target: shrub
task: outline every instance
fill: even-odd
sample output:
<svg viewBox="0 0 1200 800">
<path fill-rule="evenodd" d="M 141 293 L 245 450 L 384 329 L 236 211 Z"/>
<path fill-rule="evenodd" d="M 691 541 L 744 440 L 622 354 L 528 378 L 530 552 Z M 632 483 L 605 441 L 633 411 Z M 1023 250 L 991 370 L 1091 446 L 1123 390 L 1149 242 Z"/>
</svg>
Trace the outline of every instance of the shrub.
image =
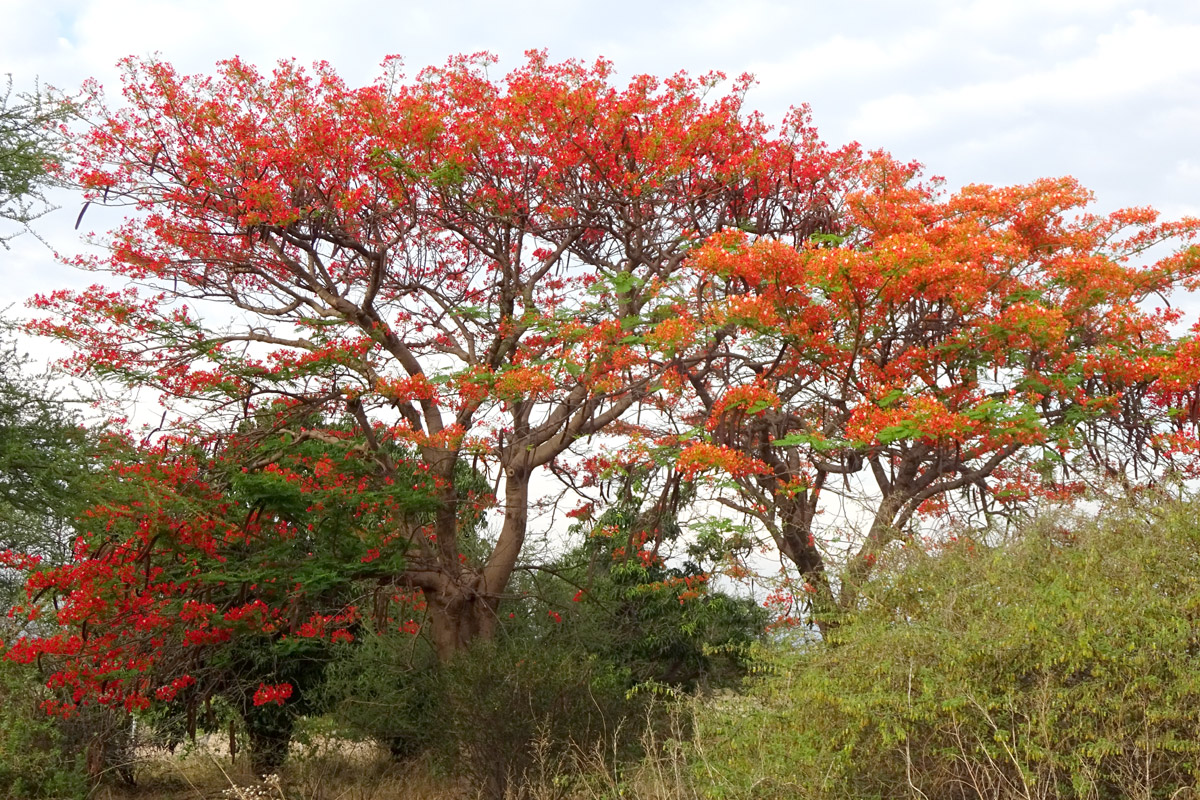
<svg viewBox="0 0 1200 800">
<path fill-rule="evenodd" d="M 591 753 L 597 748 L 635 744 L 640 701 L 627 699 L 628 674 L 553 636 L 501 636 L 497 641 L 481 641 L 446 664 L 437 664 L 422 638 L 376 637 L 331 667 L 326 691 L 334 719 L 352 732 L 389 743 L 395 756 L 427 755 L 447 774 L 467 778 L 489 796 L 502 797 L 512 781 L 519 787 L 532 777 L 531 770 L 565 765 L 578 753 Z"/>
<path fill-rule="evenodd" d="M 823 644 L 813 645 L 758 683 L 749 696 L 706 706 L 697 716 L 699 753 L 711 796 L 838 798 L 1174 798 L 1196 782 L 1200 719 L 1200 533 L 1193 508 L 1168 504 L 1153 510 L 1108 509 L 1098 522 L 1045 521 L 1000 547 L 962 540 L 931 556 L 910 548 L 894 554 L 864 590 L 860 604 Z"/>
<path fill-rule="evenodd" d="M 47 695 L 45 688 L 40 685 L 35 672 L 13 662 L 0 660 L 0 786 L 8 787 L 3 796 L 13 798 L 81 798 L 86 796 L 89 788 L 81 753 L 72 748 L 62 726 L 40 708 L 40 703 Z"/>
<path fill-rule="evenodd" d="M 427 636 L 379 634 L 371 630 L 351 646 L 340 646 L 335 650 L 336 656 L 327 669 L 321 691 L 321 704 L 328 712 L 339 733 L 352 738 L 369 737 L 387 746 L 396 758 L 417 756 L 431 746 L 433 713 L 429 706 L 438 699 L 431 691 L 432 679 L 425 674 L 436 668 L 436 657 Z"/>
<path fill-rule="evenodd" d="M 523 642 L 502 641 L 477 644 L 471 651 L 431 674 L 438 680 L 436 710 L 444 715 L 444 756 L 459 764 L 457 770 L 470 776 L 493 796 L 502 796 L 511 779 L 522 785 L 535 777 L 530 770 L 560 772 L 575 755 L 616 747 L 627 757 L 637 740 L 636 724 L 641 715 L 640 700 L 626 698 L 627 675 L 594 657 L 550 641 L 530 649 Z"/>
</svg>

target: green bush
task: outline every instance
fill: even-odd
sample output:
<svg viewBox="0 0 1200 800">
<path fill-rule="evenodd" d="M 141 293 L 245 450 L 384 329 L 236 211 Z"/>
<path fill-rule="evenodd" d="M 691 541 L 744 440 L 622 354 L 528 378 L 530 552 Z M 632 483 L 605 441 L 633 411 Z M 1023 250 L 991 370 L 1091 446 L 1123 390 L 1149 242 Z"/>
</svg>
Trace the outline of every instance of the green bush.
<svg viewBox="0 0 1200 800">
<path fill-rule="evenodd" d="M 1186 798 L 1197 779 L 1200 744 L 1200 529 L 1194 508 L 1168 505 L 1149 511 L 1107 509 L 1098 522 L 1044 522 L 1002 547 L 961 540 L 933 556 L 909 549 L 894 554 L 864 589 L 860 606 L 823 642 L 780 664 L 745 697 L 711 702 L 697 714 L 697 758 L 706 793 L 713 797 L 896 798 Z"/>
<path fill-rule="evenodd" d="M 437 664 L 422 637 L 374 637 L 330 667 L 326 692 L 332 716 L 343 729 L 389 743 L 397 756 L 426 755 L 448 775 L 467 778 L 488 796 L 502 797 L 511 780 L 522 786 L 538 770 L 558 771 L 578 755 L 635 744 L 641 701 L 626 697 L 629 675 L 554 636 L 501 636 L 495 641 L 481 641 L 446 664 Z M 621 753 L 632 759 L 636 753 Z"/>
<path fill-rule="evenodd" d="M 335 657 L 328 666 L 320 693 L 320 705 L 327 710 L 336 729 L 343 735 L 353 738 L 368 737 L 388 746 L 396 758 L 407 758 L 419 755 L 431 746 L 433 738 L 430 728 L 436 718 L 432 706 L 438 698 L 431 688 L 433 680 L 427 673 L 436 669 L 436 657 L 428 637 L 367 631 L 353 645 L 336 647 Z"/>
<path fill-rule="evenodd" d="M 438 702 L 433 707 L 442 722 L 442 756 L 494 796 L 503 796 L 510 779 L 522 785 L 540 776 L 534 772 L 563 773 L 575 755 L 620 750 L 627 759 L 634 755 L 628 749 L 636 743 L 642 702 L 626 697 L 627 675 L 593 656 L 548 640 L 531 649 L 523 639 L 477 643 L 470 651 L 430 674 L 436 678 Z"/>
<path fill-rule="evenodd" d="M 48 696 L 34 671 L 10 661 L 0 660 L 0 787 L 8 787 L 0 795 L 10 798 L 81 798 L 87 796 L 89 788 L 81 752 L 74 752 L 58 721 L 46 715 L 39 703 Z"/>
<path fill-rule="evenodd" d="M 628 668 L 633 684 L 660 684 L 690 692 L 738 685 L 746 672 L 741 653 L 762 635 L 768 614 L 754 600 L 711 589 L 703 570 L 693 562 L 677 566 L 641 563 L 636 559 L 613 559 L 612 542 L 592 540 L 577 554 L 568 555 L 562 574 L 569 574 L 571 560 L 586 556 L 588 571 L 576 567 L 575 583 L 537 581 L 536 595 L 543 597 L 559 596 L 566 634 L 574 636 L 581 646 L 610 663 Z M 580 586 L 586 586 L 574 602 L 568 599 Z"/>
</svg>

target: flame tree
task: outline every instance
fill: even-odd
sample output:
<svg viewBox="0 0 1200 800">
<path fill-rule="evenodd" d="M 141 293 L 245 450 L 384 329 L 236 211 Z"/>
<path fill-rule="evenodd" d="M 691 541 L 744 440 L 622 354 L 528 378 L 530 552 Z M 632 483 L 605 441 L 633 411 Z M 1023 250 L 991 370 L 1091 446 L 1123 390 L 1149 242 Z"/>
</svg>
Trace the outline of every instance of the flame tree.
<svg viewBox="0 0 1200 800">
<path fill-rule="evenodd" d="M 224 62 L 215 76 L 180 76 L 166 63 L 127 61 L 123 106 L 109 109 L 99 88 L 89 86 L 88 129 L 75 139 L 75 175 L 92 203 L 126 207 L 128 216 L 79 267 L 111 275 L 127 286 L 57 292 L 34 301 L 53 316 L 35 327 L 74 346 L 68 369 L 118 388 L 145 387 L 162 395 L 173 451 L 124 469 L 200 507 L 203 514 L 143 501 L 107 508 L 82 540 L 71 565 L 34 575 L 40 608 L 54 598 L 61 634 L 14 643 L 8 657 L 59 656 L 76 697 L 135 705 L 196 690 L 191 647 L 219 647 L 239 635 L 296 636 L 311 622 L 326 639 L 351 635 L 358 611 L 326 607 L 312 585 L 228 592 L 230 549 L 248 541 L 280 574 L 299 575 L 328 492 L 366 519 L 336 522 L 355 575 L 421 595 L 435 649 L 444 660 L 497 628 L 497 609 L 528 537 L 531 478 L 580 443 L 632 415 L 643 401 L 680 396 L 685 375 L 703 374 L 724 332 L 708 338 L 689 317 L 689 253 L 706 238 L 732 226 L 796 245 L 831 226 L 832 202 L 849 159 L 822 146 L 801 110 L 791 115 L 777 135 L 741 108 L 747 77 L 720 94 L 721 77 L 613 80 L 610 65 L 553 64 L 537 53 L 500 82 L 487 77 L 487 57 L 459 58 L 405 81 L 391 64 L 377 83 L 352 90 L 322 63 L 310 72 L 285 62 L 268 76 L 237 60 Z M 476 511 L 502 514 L 494 540 L 479 547 Z M 281 702 L 289 688 L 264 684 L 254 703 Z M 269 486 L 282 507 L 245 499 L 253 486 Z M 394 504 L 398 491 L 431 501 L 418 512 Z M 215 481 L 212 464 L 232 459 L 245 470 Z M 306 452 L 316 442 L 337 457 Z M 494 491 L 476 491 L 481 473 Z"/>
<path fill-rule="evenodd" d="M 1118 478 L 1133 486 L 1171 471 L 1194 476 L 1200 379 L 1196 365 L 1197 327 L 1178 335 L 1184 309 L 1168 302 L 1172 291 L 1196 289 L 1200 253 L 1192 246 L 1200 221 L 1161 222 L 1151 209 L 1129 209 L 1102 216 L 1088 210 L 1092 195 L 1068 178 L 1010 187 L 968 186 L 952 194 L 921 180 L 918 169 L 877 153 L 864 158 L 839 202 L 838 229 L 798 245 L 734 231 L 715 236 L 694 256 L 705 329 L 733 331 L 712 355 L 717 366 L 694 378 L 694 404 L 676 417 L 695 426 L 652 441 L 680 447 L 679 466 L 684 478 L 725 480 L 720 500 L 763 527 L 803 579 L 803 591 L 780 596 L 814 612 L 822 625 L 855 601 L 856 589 L 885 545 L 912 536 L 917 520 L 940 517 L 960 524 L 974 514 L 1006 514 L 1040 498 L 1078 496 L 1094 478 Z M 852 504 L 863 530 L 848 552 L 831 540 L 844 532 L 846 520 L 821 521 L 843 501 Z M 828 570 L 831 552 L 844 569 L 835 578 Z"/>
</svg>

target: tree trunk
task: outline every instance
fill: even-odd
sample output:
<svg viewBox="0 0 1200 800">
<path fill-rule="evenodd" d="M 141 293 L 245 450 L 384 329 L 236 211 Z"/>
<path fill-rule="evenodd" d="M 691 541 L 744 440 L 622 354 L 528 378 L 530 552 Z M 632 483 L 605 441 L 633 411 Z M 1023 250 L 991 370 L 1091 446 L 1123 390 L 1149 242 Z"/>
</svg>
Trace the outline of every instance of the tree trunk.
<svg viewBox="0 0 1200 800">
<path fill-rule="evenodd" d="M 470 589 L 458 589 L 428 597 L 431 624 L 430 633 L 439 661 L 444 663 L 458 653 L 466 650 L 476 638 L 490 639 L 494 635 L 496 611 L 493 604 L 477 592 Z"/>
<path fill-rule="evenodd" d="M 530 474 L 528 469 L 511 467 L 506 471 L 505 490 L 505 516 L 501 533 L 483 571 L 483 588 L 488 597 L 496 597 L 505 589 L 522 550 L 528 521 L 529 487 Z"/>
<path fill-rule="evenodd" d="M 839 609 L 825 566 L 823 557 L 815 544 L 808 518 L 797 513 L 798 524 L 788 524 L 780 532 L 777 542 L 782 553 L 795 564 L 803 578 L 812 588 L 809 598 L 812 619 L 823 636 L 835 627 Z"/>
<path fill-rule="evenodd" d="M 897 515 L 908 496 L 896 491 L 884 497 L 876 511 L 871 527 L 861 548 L 851 559 L 842 574 L 839 605 L 844 612 L 852 610 L 858 601 L 860 587 L 873 570 L 876 561 L 885 546 L 898 536 L 895 524 Z"/>
<path fill-rule="evenodd" d="M 466 649 L 478 638 L 491 639 L 497 630 L 499 597 L 506 587 L 519 557 L 525 537 L 528 515 L 529 478 L 527 472 L 509 469 L 505 485 L 505 518 L 497 543 L 483 568 L 474 574 L 456 563 L 445 565 L 448 573 L 438 588 L 425 589 L 431 620 L 431 635 L 439 660 L 444 662 Z"/>
<path fill-rule="evenodd" d="M 280 708 L 263 706 L 249 709 L 242 715 L 249 741 L 249 756 L 252 771 L 255 775 L 264 776 L 276 773 L 283 764 L 287 757 L 294 725 L 294 719 L 290 713 Z"/>
</svg>

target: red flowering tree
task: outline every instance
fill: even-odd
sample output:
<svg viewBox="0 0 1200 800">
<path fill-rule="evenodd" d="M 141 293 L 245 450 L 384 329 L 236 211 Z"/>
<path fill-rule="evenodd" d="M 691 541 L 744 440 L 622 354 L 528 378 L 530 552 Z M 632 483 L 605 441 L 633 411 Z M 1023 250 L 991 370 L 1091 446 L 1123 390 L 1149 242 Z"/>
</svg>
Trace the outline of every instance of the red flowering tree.
<svg viewBox="0 0 1200 800">
<path fill-rule="evenodd" d="M 610 428 L 648 398 L 681 391 L 680 375 L 703 373 L 718 340 L 697 335 L 697 321 L 684 315 L 694 285 L 684 267 L 695 244 L 730 226 L 797 243 L 830 226 L 830 202 L 844 158 L 827 153 L 800 112 L 776 135 L 742 109 L 745 78 L 717 97 L 718 77 L 635 78 L 624 88 L 613 84 L 609 65 L 552 64 L 533 53 L 526 64 L 498 82 L 486 77 L 487 58 L 457 58 L 408 82 L 391 71 L 371 86 L 351 90 L 324 64 L 310 73 L 288 62 L 266 77 L 238 60 L 224 62 L 216 76 L 180 76 L 166 63 L 127 61 L 123 108 L 108 109 L 98 88 L 91 88 L 91 127 L 76 140 L 76 175 L 92 203 L 127 206 L 128 220 L 100 242 L 107 254 L 79 259 L 80 267 L 111 274 L 132 288 L 56 292 L 35 302 L 55 316 L 36 327 L 75 346 L 68 366 L 79 375 L 156 390 L 176 415 L 177 443 L 221 453 L 230 432 L 250 451 L 256 441 L 280 444 L 273 456 L 245 460 L 248 475 L 288 472 L 288 448 L 321 441 L 340 446 L 340 456 L 303 466 L 304 480 L 325 486 L 406 485 L 414 468 L 434 503 L 427 514 L 376 519 L 369 538 L 389 547 L 395 585 L 423 593 L 436 650 L 445 659 L 495 628 L 498 606 L 527 538 L 531 478 L 581 440 Z M 170 591 L 153 583 L 151 528 L 130 519 L 144 546 L 99 532 L 52 587 L 79 611 L 59 621 L 79 628 L 94 611 L 109 626 L 138 626 L 136 616 L 104 616 L 128 570 L 149 569 L 138 602 L 153 604 Z M 222 514 L 179 541 L 201 550 L 245 536 L 247 522 Z M 284 591 L 238 619 L 298 632 Z M 482 549 L 463 526 L 493 504 L 504 515 L 495 539 Z M 165 639 L 152 637 L 122 654 L 123 661 L 160 658 Z M 498 488 L 497 498 L 464 487 L 461 475 L 482 473 Z M 201 605 L 211 574 L 188 575 L 185 589 Z M 220 622 L 206 636 L 234 635 Z M 293 536 L 267 527 L 254 537 Z"/>
<path fill-rule="evenodd" d="M 713 238 L 695 256 L 707 329 L 732 331 L 714 357 L 720 367 L 695 378 L 697 405 L 686 421 L 701 423 L 683 443 L 678 467 L 685 477 L 718 476 L 726 483 L 719 500 L 764 527 L 782 554 L 796 565 L 818 622 L 855 598 L 854 589 L 886 544 L 909 534 L 917 518 L 1004 513 L 1037 497 L 1075 495 L 1092 477 L 1153 478 L 1169 466 L 1192 474 L 1199 391 L 1195 334 L 1173 335 L 1183 313 L 1166 299 L 1175 289 L 1195 289 L 1200 268 L 1197 248 L 1179 249 L 1197 236 L 1200 220 L 1162 223 L 1149 208 L 1097 215 L 1086 210 L 1092 196 L 1068 178 L 1005 188 L 969 186 L 948 196 L 920 180 L 915 167 L 877 156 L 864 159 L 858 186 L 849 187 L 838 216 L 839 229 L 798 246 L 732 231 Z M 818 516 L 838 503 L 852 506 L 848 516 L 823 525 Z M 1164 242 L 1176 251 L 1148 264 L 1144 252 Z M 836 580 L 826 572 L 831 552 L 847 567 Z M 861 538 L 845 537 L 852 523 L 862 523 Z M 832 543 L 836 535 L 850 539 L 851 550 Z"/>
<path fill-rule="evenodd" d="M 294 442 L 285 434 L 268 437 L 244 430 L 208 453 L 188 439 L 167 438 L 150 448 L 118 447 L 104 476 L 96 478 L 101 501 L 86 509 L 77 521 L 74 556 L 64 562 L 16 563 L 28 571 L 26 602 L 13 609 L 18 619 L 28 616 L 23 636 L 9 642 L 5 658 L 24 663 L 37 658 L 62 696 L 45 707 L 53 714 L 72 715 L 80 705 L 96 701 L 136 711 L 156 702 L 175 702 L 192 733 L 213 697 L 222 698 L 242 716 L 256 771 L 271 770 L 283 759 L 295 715 L 311 709 L 311 696 L 340 642 L 353 642 L 365 630 L 413 635 L 425 604 L 396 578 L 404 572 L 404 540 L 396 532 L 430 519 L 435 509 L 431 481 L 415 462 L 393 447 L 394 474 L 380 477 L 365 461 L 345 457 L 363 444 L 347 430 L 325 425 L 321 438 Z M 478 526 L 479 515 L 466 506 L 459 524 L 465 533 Z M 471 486 L 470 477 L 458 475 L 459 486 Z M 475 491 L 486 491 L 476 475 Z"/>
</svg>

